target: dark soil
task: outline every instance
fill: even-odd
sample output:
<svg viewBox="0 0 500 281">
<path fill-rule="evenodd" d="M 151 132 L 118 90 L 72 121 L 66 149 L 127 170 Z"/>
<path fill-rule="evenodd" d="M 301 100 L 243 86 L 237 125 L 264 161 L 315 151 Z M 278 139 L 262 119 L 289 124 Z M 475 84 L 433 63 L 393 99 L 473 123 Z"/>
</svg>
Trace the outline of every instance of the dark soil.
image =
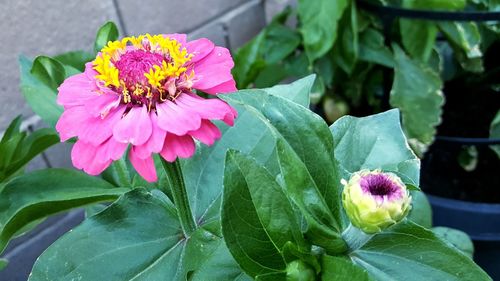
<svg viewBox="0 0 500 281">
<path fill-rule="evenodd" d="M 464 170 L 459 164 L 457 159 L 463 144 L 440 141 L 436 141 L 429 149 L 422 160 L 421 181 L 421 187 L 425 192 L 443 197 L 468 201 L 494 203 L 500 203 L 500 161 L 497 155 L 486 145 L 476 147 L 478 151 L 478 163 L 476 169 L 470 172 Z M 490 81 L 486 81 L 480 77 L 470 75 L 446 84 L 445 89 L 446 103 L 444 107 L 443 122 L 438 128 L 438 135 L 447 136 L 477 138 L 489 138 L 489 127 L 495 115 L 500 108 L 500 93 L 494 91 L 489 87 Z M 486 62 L 490 64 L 487 68 L 491 69 L 500 66 L 499 59 L 489 56 Z M 500 78 L 500 74 L 496 73 L 494 79 L 498 82 Z"/>
</svg>

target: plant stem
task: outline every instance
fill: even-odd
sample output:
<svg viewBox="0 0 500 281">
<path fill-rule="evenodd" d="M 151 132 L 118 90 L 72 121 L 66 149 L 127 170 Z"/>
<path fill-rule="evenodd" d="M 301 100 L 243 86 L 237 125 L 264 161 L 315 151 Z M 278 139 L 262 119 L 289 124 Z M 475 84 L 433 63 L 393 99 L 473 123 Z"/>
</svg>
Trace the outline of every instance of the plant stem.
<svg viewBox="0 0 500 281">
<path fill-rule="evenodd" d="M 193 233 L 196 228 L 196 224 L 193 216 L 191 210 L 187 193 L 184 181 L 180 162 L 178 159 L 172 163 L 166 161 L 162 158 L 162 163 L 167 176 L 167 178 L 171 191 L 174 203 L 176 207 L 180 222 L 185 236 L 188 237 Z"/>
</svg>

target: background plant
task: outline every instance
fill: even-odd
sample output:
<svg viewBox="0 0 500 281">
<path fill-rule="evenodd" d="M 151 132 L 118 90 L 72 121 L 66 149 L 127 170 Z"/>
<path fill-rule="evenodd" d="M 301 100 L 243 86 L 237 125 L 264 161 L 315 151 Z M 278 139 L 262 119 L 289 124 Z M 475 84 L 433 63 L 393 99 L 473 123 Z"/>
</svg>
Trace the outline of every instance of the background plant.
<svg viewBox="0 0 500 281">
<path fill-rule="evenodd" d="M 240 88 L 269 86 L 292 77 L 300 77 L 310 73 L 318 74 L 311 99 L 313 104 L 317 104 L 316 110 L 324 113 L 324 117 L 331 123 L 344 114 L 366 115 L 378 112 L 390 106 L 400 108 L 405 133 L 416 152 L 423 152 L 432 141 L 436 133 L 436 127 L 441 121 L 442 107 L 444 100 L 442 89 L 447 80 L 460 79 L 476 85 L 478 90 L 484 87 L 498 90 L 498 79 L 494 78 L 499 66 L 484 69 L 483 56 L 499 37 L 499 28 L 494 23 L 452 22 L 398 19 L 393 22 L 388 33 L 389 38 L 384 38 L 384 24 L 379 17 L 365 12 L 358 8 L 357 1 L 350 0 L 330 1 L 298 1 L 297 9 L 287 9 L 280 14 L 255 38 L 236 52 L 234 74 Z M 409 9 L 460 11 L 499 11 L 500 4 L 497 0 L 483 1 L 448 0 L 426 1 L 403 0 L 399 1 L 380 1 L 381 4 L 405 7 Z M 467 79 L 471 74 L 480 74 L 481 79 Z M 390 90 L 389 100 L 384 100 L 384 92 Z M 296 27 L 290 27 L 290 22 L 296 22 Z"/>
</svg>

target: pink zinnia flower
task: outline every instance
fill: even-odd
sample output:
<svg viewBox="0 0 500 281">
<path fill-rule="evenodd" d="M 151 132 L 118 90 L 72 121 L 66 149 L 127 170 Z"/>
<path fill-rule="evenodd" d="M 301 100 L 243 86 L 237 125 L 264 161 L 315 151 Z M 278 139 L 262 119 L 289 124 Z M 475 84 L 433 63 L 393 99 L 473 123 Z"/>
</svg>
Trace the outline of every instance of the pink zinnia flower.
<svg viewBox="0 0 500 281">
<path fill-rule="evenodd" d="M 210 120 L 221 120 L 232 126 L 237 115 L 236 111 L 225 102 L 217 98 L 204 99 L 198 96 L 193 90 L 200 90 L 209 94 L 233 92 L 236 88 L 231 72 L 234 63 L 228 49 L 216 46 L 206 38 L 187 42 L 185 34 L 158 35 L 152 36 L 148 34 L 135 37 L 127 37 L 119 41 L 110 42 L 101 51 L 93 62 L 87 63 L 84 73 L 69 77 L 59 88 L 57 102 L 65 108 L 56 126 L 62 141 L 77 137 L 71 156 L 74 166 L 92 175 L 98 175 L 114 161 L 120 159 L 130 144 L 129 159 L 140 175 L 151 183 L 158 180 L 152 154 L 159 153 L 166 161 L 173 162 L 177 157 L 184 158 L 191 157 L 195 151 L 194 138 L 207 145 L 212 145 L 221 135 L 219 130 Z"/>
</svg>

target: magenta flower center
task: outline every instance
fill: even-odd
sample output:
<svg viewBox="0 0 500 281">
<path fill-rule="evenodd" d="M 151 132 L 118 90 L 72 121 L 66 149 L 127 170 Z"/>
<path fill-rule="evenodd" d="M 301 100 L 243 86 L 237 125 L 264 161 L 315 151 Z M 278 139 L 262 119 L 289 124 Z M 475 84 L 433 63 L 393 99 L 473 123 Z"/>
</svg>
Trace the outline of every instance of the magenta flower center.
<svg viewBox="0 0 500 281">
<path fill-rule="evenodd" d="M 149 72 L 156 65 L 160 67 L 163 61 L 169 62 L 162 55 L 157 53 L 153 53 L 141 50 L 134 50 L 123 54 L 117 62 L 114 63 L 119 72 L 119 79 L 123 81 L 128 89 L 133 91 L 136 85 L 140 85 L 143 87 L 149 86 L 148 79 L 143 75 Z"/>
<path fill-rule="evenodd" d="M 400 186 L 389 177 L 383 174 L 370 174 L 363 177 L 360 182 L 361 187 L 363 192 L 371 194 L 372 196 L 381 197 L 385 197 L 391 200 L 397 199 L 402 197 L 402 190 Z"/>
</svg>

